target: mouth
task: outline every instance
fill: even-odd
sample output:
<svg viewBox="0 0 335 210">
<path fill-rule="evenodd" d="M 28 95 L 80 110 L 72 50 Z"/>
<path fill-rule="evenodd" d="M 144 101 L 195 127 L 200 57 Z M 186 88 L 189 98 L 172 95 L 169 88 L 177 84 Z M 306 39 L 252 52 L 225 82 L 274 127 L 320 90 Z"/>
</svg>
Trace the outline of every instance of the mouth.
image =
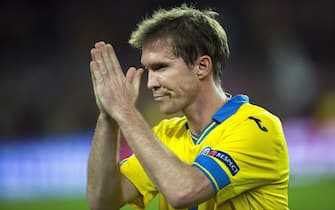
<svg viewBox="0 0 335 210">
<path fill-rule="evenodd" d="M 154 101 L 158 102 L 163 101 L 163 100 L 165 96 L 163 95 L 159 95 L 155 96 L 154 94 Z"/>
<path fill-rule="evenodd" d="M 158 89 L 152 89 L 153 98 L 155 102 L 162 102 L 162 101 L 167 99 L 171 97 L 171 94 L 169 90 L 164 88 L 160 88 Z"/>
<path fill-rule="evenodd" d="M 164 99 L 164 98 L 168 97 L 168 94 L 166 93 L 153 92 L 153 95 L 154 101 L 159 102 L 163 101 Z"/>
</svg>

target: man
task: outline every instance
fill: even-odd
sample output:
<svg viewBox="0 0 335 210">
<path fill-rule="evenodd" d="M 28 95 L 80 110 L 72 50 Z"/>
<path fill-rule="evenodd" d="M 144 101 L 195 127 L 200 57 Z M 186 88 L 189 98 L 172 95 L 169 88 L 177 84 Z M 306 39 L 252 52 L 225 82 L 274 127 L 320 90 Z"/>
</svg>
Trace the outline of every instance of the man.
<svg viewBox="0 0 335 210">
<path fill-rule="evenodd" d="M 88 164 L 88 199 L 91 209 L 117 209 L 128 203 L 138 209 L 143 209 L 158 194 L 160 209 L 288 209 L 288 196 L 287 192 L 289 175 L 288 155 L 285 140 L 279 119 L 262 108 L 249 103 L 248 97 L 244 95 L 230 96 L 224 92 L 221 86 L 221 70 L 227 61 L 229 53 L 226 34 L 222 27 L 213 17 L 217 14 L 212 11 L 201 11 L 192 7 L 184 5 L 168 10 L 158 10 L 149 18 L 141 22 L 138 27 L 131 35 L 130 44 L 142 50 L 141 62 L 148 71 L 148 88 L 152 90 L 154 99 L 159 105 L 163 113 L 170 114 L 181 111 L 185 117 L 164 120 L 151 129 L 135 106 L 139 90 L 141 76 L 144 70 L 133 67 L 129 68 L 125 77 L 112 46 L 103 42 L 98 42 L 92 50 L 91 72 L 96 102 L 100 112 L 98 119 Z M 118 157 L 119 137 L 120 130 L 134 154 L 119 165 Z"/>
</svg>

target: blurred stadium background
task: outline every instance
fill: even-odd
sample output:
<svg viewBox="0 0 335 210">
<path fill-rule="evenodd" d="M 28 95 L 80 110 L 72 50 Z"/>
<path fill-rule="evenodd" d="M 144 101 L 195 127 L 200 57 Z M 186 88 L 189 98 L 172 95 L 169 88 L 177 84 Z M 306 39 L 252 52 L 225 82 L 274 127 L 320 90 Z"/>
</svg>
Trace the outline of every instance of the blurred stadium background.
<svg viewBox="0 0 335 210">
<path fill-rule="evenodd" d="M 103 40 L 113 43 L 124 69 L 131 65 L 140 65 L 140 53 L 128 46 L 127 41 L 130 33 L 142 18 L 158 7 L 168 7 L 191 1 L 134 0 L 122 1 L 75 1 L 71 0 L 45 1 L 2 0 L 0 4 L 1 47 L 0 58 L 0 209 L 12 210 L 33 209 L 60 209 L 65 210 L 88 209 L 85 198 L 86 164 L 97 113 L 89 73 L 90 50 L 96 41 Z M 331 0 L 312 1 L 308 0 L 286 1 L 264 0 L 220 1 L 197 1 L 200 8 L 212 7 L 221 14 L 220 21 L 226 28 L 231 48 L 231 58 L 224 72 L 223 81 L 224 89 L 233 94 L 244 93 L 249 95 L 253 103 L 262 105 L 281 117 L 285 130 L 290 156 L 291 167 L 290 194 L 290 207 L 297 210 L 316 209 L 330 210 L 335 208 L 335 70 L 334 44 L 335 30 L 335 1 Z M 150 91 L 146 89 L 144 78 L 139 107 L 150 124 L 154 125 L 163 117 L 151 100 Z M 122 158 L 130 153 L 124 145 L 121 151 Z M 156 200 L 149 209 L 156 209 Z"/>
</svg>

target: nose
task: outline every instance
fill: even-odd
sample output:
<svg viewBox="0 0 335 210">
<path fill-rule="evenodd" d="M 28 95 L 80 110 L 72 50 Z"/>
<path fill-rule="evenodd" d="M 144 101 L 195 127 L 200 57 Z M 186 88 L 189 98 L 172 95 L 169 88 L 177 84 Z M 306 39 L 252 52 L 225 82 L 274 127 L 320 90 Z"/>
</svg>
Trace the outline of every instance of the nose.
<svg viewBox="0 0 335 210">
<path fill-rule="evenodd" d="M 160 87 L 159 78 L 159 76 L 157 72 L 149 70 L 148 72 L 148 76 L 147 87 L 149 89 L 156 89 Z"/>
</svg>

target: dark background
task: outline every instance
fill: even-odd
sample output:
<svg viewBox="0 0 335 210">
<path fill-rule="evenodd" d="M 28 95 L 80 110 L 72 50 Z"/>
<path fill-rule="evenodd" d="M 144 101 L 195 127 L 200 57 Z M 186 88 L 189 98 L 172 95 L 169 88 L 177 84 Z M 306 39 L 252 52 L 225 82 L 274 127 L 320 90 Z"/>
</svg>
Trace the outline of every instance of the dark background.
<svg viewBox="0 0 335 210">
<path fill-rule="evenodd" d="M 72 0 L 42 1 L 33 1 L 3 0 L 0 4 L 0 128 L 0 139 L 11 137 L 18 137 L 87 131 L 93 129 L 98 114 L 92 89 L 89 70 L 90 50 L 96 41 L 104 40 L 114 45 L 124 70 L 133 65 L 140 66 L 140 52 L 130 47 L 127 42 L 130 34 L 140 20 L 157 8 L 175 6 L 187 1 L 155 1 L 151 0 L 133 1 L 76 1 Z M 226 30 L 231 50 L 231 57 L 227 67 L 223 73 L 223 88 L 233 94 L 243 93 L 249 95 L 253 103 L 262 105 L 285 120 L 295 118 L 310 118 L 319 126 L 334 120 L 335 95 L 334 74 L 335 1 L 329 0 L 312 1 L 308 0 L 289 1 L 259 0 L 213 1 L 197 1 L 198 8 L 213 8 L 220 13 L 219 20 Z M 145 78 L 138 106 L 152 125 L 162 116 L 157 113 L 157 107 L 152 104 L 150 91 L 145 88 Z"/>
<path fill-rule="evenodd" d="M 87 161 L 98 111 L 96 106 L 89 73 L 90 50 L 98 40 L 113 43 L 124 71 L 130 66 L 140 66 L 140 51 L 131 48 L 127 43 L 130 34 L 138 22 L 158 8 L 176 6 L 188 1 L 136 0 L 82 1 L 66 0 L 48 1 L 37 1 L 1 0 L 0 6 L 0 209 L 88 209 L 85 197 L 87 166 Z M 335 0 L 329 0 L 237 0 L 225 1 L 204 0 L 197 3 L 199 8 L 211 7 L 220 13 L 219 20 L 226 30 L 232 55 L 222 77 L 224 89 L 234 95 L 240 93 L 249 95 L 251 102 L 263 106 L 281 118 L 288 146 L 290 162 L 289 204 L 291 209 L 334 209 L 335 169 L 335 58 L 334 54 L 335 20 Z M 151 90 L 146 89 L 146 80 L 144 76 L 138 107 L 152 126 L 165 116 L 159 113 L 157 105 L 152 102 Z M 130 153 L 123 140 L 120 149 L 121 158 Z"/>
</svg>

